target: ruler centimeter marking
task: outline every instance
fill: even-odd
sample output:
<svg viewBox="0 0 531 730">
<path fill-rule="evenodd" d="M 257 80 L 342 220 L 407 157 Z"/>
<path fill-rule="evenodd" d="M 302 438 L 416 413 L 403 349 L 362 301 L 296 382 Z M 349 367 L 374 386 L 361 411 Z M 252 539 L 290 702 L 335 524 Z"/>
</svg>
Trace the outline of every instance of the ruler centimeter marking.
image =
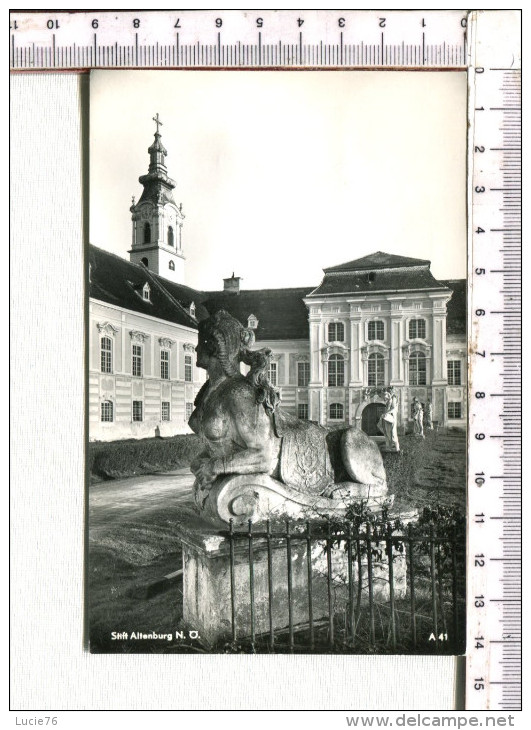
<svg viewBox="0 0 531 730">
<path fill-rule="evenodd" d="M 469 459 L 469 495 L 467 609 L 468 628 L 466 706 L 470 710 L 521 710 L 521 409 L 521 121 L 520 16 L 518 11 L 490 12 L 473 11 L 469 19 L 471 67 L 469 73 L 469 169 L 472 173 L 469 188 L 469 206 L 471 221 L 469 228 L 470 338 Z"/>
<path fill-rule="evenodd" d="M 469 304 L 469 505 L 467 607 L 468 641 L 466 687 L 466 709 L 519 710 L 521 706 L 521 187 L 520 11 L 424 11 L 161 11 L 45 13 L 10 12 L 10 66 L 13 71 L 84 70 L 94 68 L 384 68 L 425 70 L 469 68 L 469 241 L 468 272 L 470 289 Z"/>
<path fill-rule="evenodd" d="M 121 12 L 103 11 L 64 13 L 10 13 L 10 66 L 12 70 L 38 70 L 100 68 L 242 68 L 338 67 L 464 68 L 466 64 L 466 14 L 462 11 L 284 11 L 265 10 L 261 11 L 156 11 Z"/>
</svg>

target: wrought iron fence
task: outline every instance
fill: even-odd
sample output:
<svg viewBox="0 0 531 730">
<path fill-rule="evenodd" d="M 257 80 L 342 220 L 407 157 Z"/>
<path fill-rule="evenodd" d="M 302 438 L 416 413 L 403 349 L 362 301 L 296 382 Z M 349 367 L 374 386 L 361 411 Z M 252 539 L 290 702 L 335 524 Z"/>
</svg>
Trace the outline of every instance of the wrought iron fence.
<svg viewBox="0 0 531 730">
<path fill-rule="evenodd" d="M 229 543 L 229 560 L 232 640 L 226 647 L 228 651 L 348 652 L 397 653 L 404 652 L 454 654 L 465 651 L 465 534 L 455 526 L 439 535 L 434 525 L 410 524 L 406 527 L 386 521 L 386 514 L 379 525 L 305 521 L 255 525 L 250 521 L 244 530 L 235 528 L 231 520 L 229 530 L 222 533 Z"/>
</svg>

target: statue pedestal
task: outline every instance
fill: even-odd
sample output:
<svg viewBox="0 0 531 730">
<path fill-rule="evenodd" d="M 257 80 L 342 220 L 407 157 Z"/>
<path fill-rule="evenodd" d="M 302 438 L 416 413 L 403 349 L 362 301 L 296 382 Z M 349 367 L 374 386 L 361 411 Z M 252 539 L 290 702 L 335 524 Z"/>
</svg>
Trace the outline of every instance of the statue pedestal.
<svg viewBox="0 0 531 730">
<path fill-rule="evenodd" d="M 249 541 L 244 538 L 233 539 L 232 562 L 230 540 L 219 533 L 218 528 L 198 517 L 190 517 L 178 526 L 177 533 L 183 545 L 183 619 L 188 629 L 197 631 L 201 642 L 210 646 L 232 640 L 232 611 L 238 639 L 251 636 L 251 571 L 249 559 Z M 254 629 L 255 635 L 266 634 L 270 631 L 270 585 L 271 589 L 271 619 L 274 632 L 289 626 L 288 574 L 288 552 L 285 538 L 272 538 L 269 559 L 266 538 L 253 538 L 253 559 Z M 291 582 L 291 616 L 293 626 L 308 624 L 309 618 L 309 602 L 308 579 L 311 572 L 312 594 L 312 612 L 314 621 L 325 619 L 329 616 L 328 567 L 325 541 L 312 538 L 310 568 L 308 564 L 307 542 L 293 537 L 290 550 Z M 333 611 L 337 616 L 348 610 L 348 557 L 343 545 L 332 550 L 331 567 L 332 580 L 331 598 Z M 382 544 L 382 561 L 373 558 L 373 597 L 375 602 L 387 602 L 389 598 L 388 565 Z M 393 562 L 395 599 L 404 598 L 406 593 L 406 564 L 403 556 L 396 556 Z M 361 605 L 366 606 L 368 601 L 367 559 L 363 554 Z M 357 562 L 353 561 L 352 572 L 356 592 L 358 568 Z M 231 570 L 234 578 L 234 606 L 231 594 Z"/>
</svg>

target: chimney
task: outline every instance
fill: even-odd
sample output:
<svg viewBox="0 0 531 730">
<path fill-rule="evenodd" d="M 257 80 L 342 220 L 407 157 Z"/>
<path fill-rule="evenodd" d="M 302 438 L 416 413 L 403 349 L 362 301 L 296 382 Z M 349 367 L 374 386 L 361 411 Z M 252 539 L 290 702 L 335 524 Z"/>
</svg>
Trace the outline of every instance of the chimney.
<svg viewBox="0 0 531 730">
<path fill-rule="evenodd" d="M 232 276 L 228 278 L 223 278 L 224 284 L 224 292 L 239 294 L 240 290 L 240 277 L 235 277 L 234 272 L 233 272 Z"/>
</svg>

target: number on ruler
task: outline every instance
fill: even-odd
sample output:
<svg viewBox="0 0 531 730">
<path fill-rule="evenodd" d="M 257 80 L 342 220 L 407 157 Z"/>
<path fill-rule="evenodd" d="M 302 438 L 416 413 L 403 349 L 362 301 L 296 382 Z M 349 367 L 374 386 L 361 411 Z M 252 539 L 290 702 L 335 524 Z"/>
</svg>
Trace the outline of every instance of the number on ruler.
<svg viewBox="0 0 531 730">
<path fill-rule="evenodd" d="M 484 567 L 485 565 L 484 554 L 476 554 L 475 557 L 474 566 L 477 567 Z"/>
<path fill-rule="evenodd" d="M 48 29 L 52 30 L 53 29 L 59 29 L 60 25 L 58 20 L 49 19 L 46 24 Z"/>
<path fill-rule="evenodd" d="M 17 20 L 13 20 L 15 21 L 10 22 L 10 30 L 16 30 L 18 29 L 18 25 Z"/>
</svg>

